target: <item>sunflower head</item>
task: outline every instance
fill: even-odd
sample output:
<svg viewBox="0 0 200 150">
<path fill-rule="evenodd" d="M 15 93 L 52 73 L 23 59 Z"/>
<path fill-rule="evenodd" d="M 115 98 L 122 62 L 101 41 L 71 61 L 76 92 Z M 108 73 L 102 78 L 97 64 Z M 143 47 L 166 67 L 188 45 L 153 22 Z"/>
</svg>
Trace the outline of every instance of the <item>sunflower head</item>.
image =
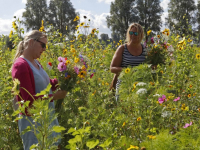
<svg viewBox="0 0 200 150">
<path fill-rule="evenodd" d="M 130 68 L 127 68 L 125 71 L 125 73 L 129 73 L 130 72 Z"/>
<path fill-rule="evenodd" d="M 83 78 L 86 76 L 86 71 L 80 71 L 78 75 L 78 77 Z"/>
<path fill-rule="evenodd" d="M 200 54 L 196 54 L 196 59 L 200 59 Z"/>
</svg>

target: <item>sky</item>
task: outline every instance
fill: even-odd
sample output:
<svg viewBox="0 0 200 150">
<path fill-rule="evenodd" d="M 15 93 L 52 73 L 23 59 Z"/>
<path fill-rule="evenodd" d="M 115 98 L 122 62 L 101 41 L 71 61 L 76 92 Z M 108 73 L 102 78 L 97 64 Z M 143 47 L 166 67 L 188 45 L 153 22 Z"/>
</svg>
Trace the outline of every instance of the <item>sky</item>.
<svg viewBox="0 0 200 150">
<path fill-rule="evenodd" d="M 80 22 L 84 21 L 84 20 L 83 16 L 87 16 L 87 18 L 91 20 L 90 25 L 91 29 L 94 28 L 99 28 L 99 32 L 100 34 L 104 33 L 109 35 L 110 38 L 111 36 L 111 30 L 107 27 L 106 18 L 110 13 L 110 4 L 115 0 L 70 0 L 73 6 L 78 13 L 79 11 L 80 17 Z M 21 20 L 22 18 L 22 14 L 25 10 L 26 0 L 0 0 L 0 35 L 5 34 L 3 35 L 8 35 L 12 29 L 12 21 L 14 20 L 13 16 L 15 16 Z M 167 15 L 167 7 L 170 0 L 160 0 L 161 2 L 160 4 L 162 8 L 163 6 L 164 12 L 162 16 L 161 16 L 163 24 L 162 29 L 166 28 L 165 27 L 164 24 L 165 18 Z M 48 4 L 50 0 L 47 0 Z M 194 1 L 197 3 L 197 0 Z"/>
</svg>

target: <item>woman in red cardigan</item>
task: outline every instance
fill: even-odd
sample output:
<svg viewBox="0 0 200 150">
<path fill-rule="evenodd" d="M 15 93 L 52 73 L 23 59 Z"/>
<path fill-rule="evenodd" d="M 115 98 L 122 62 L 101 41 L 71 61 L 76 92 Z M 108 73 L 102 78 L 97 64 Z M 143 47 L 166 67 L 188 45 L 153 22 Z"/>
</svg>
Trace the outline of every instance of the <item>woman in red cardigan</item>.
<svg viewBox="0 0 200 150">
<path fill-rule="evenodd" d="M 44 33 L 40 32 L 37 30 L 33 30 L 25 36 L 24 40 L 19 43 L 17 49 L 12 68 L 12 75 L 13 79 L 18 79 L 20 82 L 20 87 L 24 87 L 20 88 L 20 92 L 19 95 L 21 96 L 16 96 L 18 102 L 19 101 L 23 100 L 24 101 L 30 100 L 29 107 L 31 107 L 35 98 L 35 100 L 43 96 L 34 96 L 38 93 L 46 88 L 49 83 L 51 83 L 52 87 L 49 93 L 49 97 L 53 97 L 53 99 L 49 104 L 49 107 L 54 109 L 55 108 L 53 100 L 55 100 L 61 99 L 65 98 L 67 92 L 65 91 L 59 90 L 54 94 L 53 95 L 52 91 L 56 90 L 56 86 L 58 82 L 57 79 L 50 79 L 47 74 L 43 69 L 41 65 L 36 59 L 41 57 L 42 52 L 46 50 L 47 37 Z M 25 150 L 29 150 L 30 146 L 38 143 L 37 139 L 33 132 L 29 131 L 22 135 L 21 136 L 23 143 L 24 148 Z M 26 108 L 25 113 L 26 114 L 20 114 L 23 118 L 18 121 L 18 125 L 20 133 L 29 126 L 32 126 L 26 118 L 27 117 L 33 123 L 34 123 L 32 118 L 31 117 L 28 113 Z M 51 125 L 59 125 L 57 119 L 55 119 L 52 123 Z M 28 94 L 23 88 L 25 88 L 31 95 Z M 56 132 L 51 136 L 57 136 Z M 58 145 L 60 141 L 57 141 L 59 142 L 54 145 Z"/>
</svg>

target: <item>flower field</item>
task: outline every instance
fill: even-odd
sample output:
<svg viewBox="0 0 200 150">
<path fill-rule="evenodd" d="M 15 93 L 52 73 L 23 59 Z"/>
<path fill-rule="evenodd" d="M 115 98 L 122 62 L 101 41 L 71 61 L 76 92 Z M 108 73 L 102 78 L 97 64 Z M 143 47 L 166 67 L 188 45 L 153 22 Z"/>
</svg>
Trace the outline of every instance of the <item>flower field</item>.
<svg viewBox="0 0 200 150">
<path fill-rule="evenodd" d="M 98 30 L 89 28 L 82 23 L 77 28 L 77 33 L 68 39 L 51 26 L 46 27 L 45 32 L 43 26 L 39 29 L 48 35 L 48 42 L 46 51 L 42 54 L 39 60 L 45 70 L 51 78 L 59 78 L 59 82 L 63 80 L 70 85 L 70 89 L 65 99 L 56 101 L 56 111 L 60 127 L 54 127 L 48 130 L 48 124 L 50 123 L 48 107 L 48 101 L 40 101 L 35 103 L 36 108 L 31 111 L 35 114 L 34 118 L 42 124 L 41 129 L 37 132 L 38 141 L 42 141 L 43 145 L 35 145 L 31 148 L 40 149 L 55 149 L 53 144 L 57 139 L 46 138 L 52 131 L 60 133 L 62 137 L 61 144 L 61 149 L 80 150 L 98 149 L 121 150 L 141 149 L 144 150 L 173 150 L 177 149 L 184 150 L 198 150 L 200 146 L 200 72 L 200 49 L 194 44 L 192 44 L 192 37 L 177 35 L 173 34 L 167 29 L 156 35 L 148 31 L 149 40 L 143 43 L 147 45 L 147 63 L 138 66 L 133 68 L 124 68 L 119 77 L 122 81 L 119 92 L 120 100 L 116 102 L 114 94 L 109 88 L 114 74 L 110 72 L 110 64 L 116 48 L 124 42 L 120 41 L 109 41 L 110 45 L 98 40 Z M 19 111 L 14 112 L 13 105 L 13 96 L 12 88 L 14 86 L 10 71 L 15 53 L 16 46 L 22 39 L 21 35 L 24 30 L 19 28 L 19 21 L 16 20 L 13 24 L 13 29 L 9 36 L 13 41 L 15 48 L 11 50 L 6 47 L 5 37 L 3 34 L 0 39 L 0 60 L 1 64 L 0 71 L 0 131 L 1 135 L 0 140 L 0 148 L 4 149 L 13 150 L 23 149 L 22 144 L 17 125 L 17 114 Z M 59 66 L 59 57 L 63 57 L 67 68 L 71 63 L 78 64 L 79 61 L 83 60 L 75 78 L 68 82 L 73 75 L 67 74 L 61 74 L 63 67 Z M 15 82 L 15 93 L 19 85 Z M 151 65 L 152 61 L 156 68 L 152 69 Z M 19 108 L 22 112 L 24 108 Z"/>
</svg>

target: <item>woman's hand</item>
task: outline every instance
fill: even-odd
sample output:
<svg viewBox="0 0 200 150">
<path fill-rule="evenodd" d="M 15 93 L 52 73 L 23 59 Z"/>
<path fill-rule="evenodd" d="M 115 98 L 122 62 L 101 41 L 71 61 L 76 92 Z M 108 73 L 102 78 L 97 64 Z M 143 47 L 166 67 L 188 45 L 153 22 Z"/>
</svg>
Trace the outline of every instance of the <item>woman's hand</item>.
<svg viewBox="0 0 200 150">
<path fill-rule="evenodd" d="M 53 100 L 64 99 L 67 93 L 67 91 L 62 90 L 58 90 L 53 96 Z"/>
</svg>

